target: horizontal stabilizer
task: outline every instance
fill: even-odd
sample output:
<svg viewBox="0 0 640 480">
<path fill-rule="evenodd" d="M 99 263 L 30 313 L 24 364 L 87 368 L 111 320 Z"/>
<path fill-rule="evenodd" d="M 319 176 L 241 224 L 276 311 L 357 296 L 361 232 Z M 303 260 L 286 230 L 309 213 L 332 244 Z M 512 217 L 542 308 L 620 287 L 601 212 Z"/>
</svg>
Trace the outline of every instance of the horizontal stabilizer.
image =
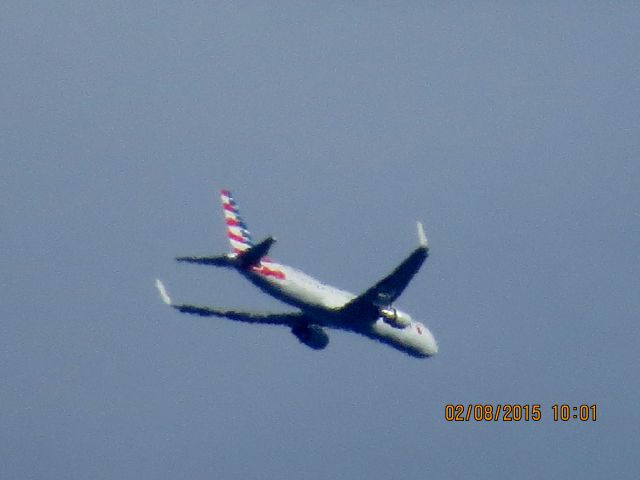
<svg viewBox="0 0 640 480">
<path fill-rule="evenodd" d="M 237 260 L 242 267 L 248 267 L 259 263 L 262 258 L 267 254 L 269 250 L 272 245 L 276 240 L 275 238 L 270 236 L 261 242 L 243 252 L 238 255 Z"/>
<path fill-rule="evenodd" d="M 232 266 L 232 260 L 226 255 L 221 255 L 219 256 L 186 256 L 176 257 L 176 261 L 182 262 L 216 266 L 224 267 L 228 267 Z"/>
</svg>

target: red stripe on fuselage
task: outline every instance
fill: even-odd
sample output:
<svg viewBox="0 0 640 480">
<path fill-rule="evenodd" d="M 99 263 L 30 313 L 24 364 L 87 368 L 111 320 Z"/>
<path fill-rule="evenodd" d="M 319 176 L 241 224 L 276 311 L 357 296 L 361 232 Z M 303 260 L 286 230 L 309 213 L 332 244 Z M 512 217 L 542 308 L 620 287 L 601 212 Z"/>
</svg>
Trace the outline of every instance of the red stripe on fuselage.
<svg viewBox="0 0 640 480">
<path fill-rule="evenodd" d="M 227 218 L 226 221 L 226 225 L 231 226 L 239 226 L 240 224 L 240 222 L 234 219 Z"/>
<path fill-rule="evenodd" d="M 251 267 L 251 270 L 256 273 L 266 277 L 271 276 L 281 280 L 285 279 L 285 274 L 281 271 L 268 268 L 261 264 L 259 265 L 255 265 Z"/>
</svg>

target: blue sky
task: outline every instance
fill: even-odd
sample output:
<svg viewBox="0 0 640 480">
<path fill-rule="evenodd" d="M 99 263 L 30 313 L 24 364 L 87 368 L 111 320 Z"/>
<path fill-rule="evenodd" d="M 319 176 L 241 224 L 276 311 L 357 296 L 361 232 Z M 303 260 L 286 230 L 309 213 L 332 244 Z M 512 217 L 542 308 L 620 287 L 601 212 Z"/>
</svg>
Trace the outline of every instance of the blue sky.
<svg viewBox="0 0 640 480">
<path fill-rule="evenodd" d="M 270 6 L 264 2 L 111 2 L 104 5 L 64 2 L 4 2 L 0 9 L 0 221 L 0 319 L 0 475 L 4 478 L 459 478 L 497 476 L 527 478 L 632 478 L 638 470 L 638 346 L 640 215 L 640 53 L 640 8 L 631 1 L 612 5 L 547 2 L 531 5 L 398 2 L 279 2 Z M 423 220 L 432 246 L 430 258 L 397 304 L 428 325 L 440 343 L 439 356 L 422 362 L 362 338 L 335 331 L 325 352 L 308 351 L 286 329 L 248 326 L 180 315 L 161 304 L 152 284 L 160 276 L 178 301 L 278 311 L 289 308 L 261 294 L 233 272 L 174 264 L 175 254 L 217 254 L 227 249 L 217 195 L 220 186 L 232 189 L 254 237 L 278 236 L 271 256 L 342 288 L 359 293 L 390 270 L 415 244 L 415 219 Z M 540 423 L 448 423 L 443 416 L 448 403 L 541 404 L 544 418 Z M 552 422 L 553 403 L 598 404 L 599 418 L 596 423 Z"/>
</svg>

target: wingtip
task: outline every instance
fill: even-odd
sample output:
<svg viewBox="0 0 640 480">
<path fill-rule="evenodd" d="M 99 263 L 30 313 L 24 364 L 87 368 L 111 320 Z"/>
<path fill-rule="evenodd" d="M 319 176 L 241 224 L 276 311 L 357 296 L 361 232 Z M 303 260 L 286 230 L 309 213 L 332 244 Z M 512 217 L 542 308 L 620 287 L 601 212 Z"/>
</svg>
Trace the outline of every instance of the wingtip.
<svg viewBox="0 0 640 480">
<path fill-rule="evenodd" d="M 164 285 L 159 279 L 156 279 L 155 284 L 160 296 L 164 303 L 168 305 L 172 305 L 172 303 L 171 299 L 168 294 Z"/>
<path fill-rule="evenodd" d="M 428 248 L 428 240 L 425 233 L 423 225 L 420 221 L 417 221 L 417 229 L 418 233 L 419 243 L 421 247 Z"/>
</svg>

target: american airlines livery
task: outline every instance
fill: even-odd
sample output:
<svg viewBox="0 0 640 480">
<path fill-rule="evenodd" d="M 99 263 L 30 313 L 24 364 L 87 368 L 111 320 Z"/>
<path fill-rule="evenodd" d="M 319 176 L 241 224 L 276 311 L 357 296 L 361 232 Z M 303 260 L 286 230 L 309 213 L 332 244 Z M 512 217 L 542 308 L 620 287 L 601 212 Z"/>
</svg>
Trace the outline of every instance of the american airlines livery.
<svg viewBox="0 0 640 480">
<path fill-rule="evenodd" d="M 195 256 L 177 257 L 176 261 L 230 268 L 234 269 L 263 291 L 299 310 L 285 313 L 249 312 L 221 309 L 198 305 L 173 303 L 161 281 L 156 279 L 156 286 L 163 301 L 180 312 L 206 316 L 222 317 L 232 320 L 257 324 L 282 325 L 288 327 L 300 342 L 315 350 L 324 349 L 330 341 L 325 330 L 331 328 L 354 332 L 379 341 L 415 357 L 424 358 L 437 354 L 438 347 L 433 335 L 423 324 L 412 319 L 410 315 L 396 308 L 392 304 L 401 294 L 428 256 L 428 242 L 421 222 L 417 223 L 419 245 L 389 275 L 358 296 L 322 283 L 298 270 L 278 263 L 266 256 L 275 240 L 272 236 L 254 244 L 246 225 L 240 215 L 237 204 L 228 190 L 221 190 L 221 198 L 227 232 L 232 252 L 219 256 Z"/>
</svg>

